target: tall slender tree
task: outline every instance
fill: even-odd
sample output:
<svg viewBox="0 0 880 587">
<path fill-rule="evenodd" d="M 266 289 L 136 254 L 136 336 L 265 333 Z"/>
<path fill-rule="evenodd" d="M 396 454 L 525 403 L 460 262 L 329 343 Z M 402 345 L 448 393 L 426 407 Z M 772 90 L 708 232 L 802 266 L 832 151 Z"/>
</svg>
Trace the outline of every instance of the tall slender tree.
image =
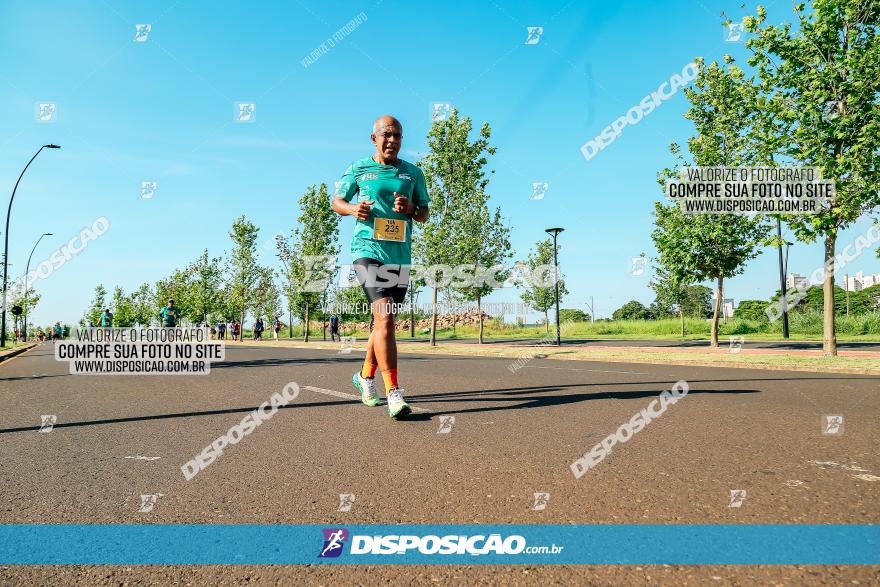
<svg viewBox="0 0 880 587">
<path fill-rule="evenodd" d="M 259 267 L 257 261 L 257 241 L 259 229 L 242 215 L 233 222 L 229 235 L 233 243 L 233 248 L 227 260 L 227 266 L 226 273 L 228 281 L 227 285 L 230 305 L 235 317 L 239 318 L 243 330 L 247 311 L 253 309 L 257 298 L 256 288 L 259 277 Z"/>
<path fill-rule="evenodd" d="M 544 312 L 546 330 L 549 335 L 549 321 L 548 312 L 555 304 L 556 287 L 553 283 L 547 284 L 544 278 L 545 274 L 544 269 L 553 265 L 553 238 L 547 238 L 536 243 L 534 250 L 529 252 L 527 260 L 517 263 L 527 273 L 528 279 L 517 275 L 515 282 L 517 286 L 524 288 L 521 298 L 525 304 L 539 312 Z M 559 281 L 559 290 L 560 304 L 563 297 L 569 293 L 561 275 L 557 277 Z M 562 246 L 557 246 L 560 251 Z"/>
<path fill-rule="evenodd" d="M 418 224 L 414 232 L 413 245 L 415 261 L 423 266 L 444 265 L 454 267 L 473 264 L 476 260 L 475 248 L 461 245 L 472 240 L 468 232 L 469 223 L 464 221 L 481 199 L 489 182 L 486 169 L 488 155 L 493 155 L 496 150 L 490 143 L 491 129 L 487 122 L 483 124 L 476 139 L 471 141 L 472 122 L 469 117 L 460 117 L 457 109 L 452 109 L 451 115 L 445 119 L 434 121 L 427 137 L 428 153 L 419 163 L 426 177 L 426 186 L 431 198 L 432 213 L 427 222 Z M 436 345 L 437 301 L 441 283 L 448 282 L 449 276 L 436 275 L 429 277 L 427 285 L 431 287 L 433 305 L 431 335 L 431 346 Z"/>
<path fill-rule="evenodd" d="M 718 328 L 723 302 L 724 280 L 742 273 L 746 262 L 760 254 L 760 246 L 767 237 L 770 228 L 763 218 L 730 214 L 686 215 L 674 204 L 665 205 L 657 203 L 655 207 L 656 227 L 652 235 L 663 266 L 675 268 L 683 275 L 692 275 L 698 280 L 712 280 L 716 282 L 716 297 L 711 330 L 711 347 L 718 347 Z M 688 139 L 688 150 L 696 166 L 738 166 L 754 164 L 759 156 L 755 149 L 754 130 L 757 124 L 757 90 L 730 56 L 725 56 L 723 65 L 713 62 L 707 65 L 702 59 L 697 59 L 698 71 L 693 86 L 683 89 L 691 105 L 684 116 L 695 125 L 695 134 Z M 662 186 L 677 170 L 666 169 L 657 176 Z M 673 143 L 671 151 L 684 164 L 679 146 Z"/>
<path fill-rule="evenodd" d="M 807 242 L 824 239 L 824 325 L 823 348 L 825 356 L 837 355 L 834 301 L 836 246 L 839 232 L 880 206 L 880 40 L 877 33 L 880 22 L 880 2 L 864 0 L 813 0 L 809 8 L 802 2 L 793 7 L 798 26 L 766 24 L 766 10 L 759 5 L 756 16 L 744 19 L 745 29 L 754 36 L 746 42 L 751 54 L 749 64 L 757 68 L 762 93 L 774 103 L 782 104 L 777 117 L 787 126 L 780 152 L 787 158 L 799 164 L 820 167 L 824 178 L 836 181 L 836 192 L 827 208 L 815 215 L 788 218 L 798 239 Z"/>
</svg>

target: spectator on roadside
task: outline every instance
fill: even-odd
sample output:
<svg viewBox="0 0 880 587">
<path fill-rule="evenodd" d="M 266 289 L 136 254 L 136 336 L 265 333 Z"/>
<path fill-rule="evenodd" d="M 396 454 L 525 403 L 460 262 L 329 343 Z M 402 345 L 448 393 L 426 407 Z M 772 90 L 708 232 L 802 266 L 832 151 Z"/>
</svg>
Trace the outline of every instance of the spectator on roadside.
<svg viewBox="0 0 880 587">
<path fill-rule="evenodd" d="M 231 326 L 232 339 L 233 341 L 240 340 L 241 327 L 237 320 L 238 319 L 234 319 Z"/>
<path fill-rule="evenodd" d="M 225 340 L 226 330 L 226 325 L 225 321 L 217 321 L 217 338 L 221 340 Z"/>
<path fill-rule="evenodd" d="M 258 317 L 255 322 L 253 332 L 253 336 L 254 340 L 262 340 L 262 333 L 264 329 L 264 324 L 262 318 Z"/>
<path fill-rule="evenodd" d="M 273 323 L 273 325 L 274 339 L 277 341 L 279 337 L 279 333 L 281 328 L 281 323 L 278 316 L 275 316 Z"/>
</svg>

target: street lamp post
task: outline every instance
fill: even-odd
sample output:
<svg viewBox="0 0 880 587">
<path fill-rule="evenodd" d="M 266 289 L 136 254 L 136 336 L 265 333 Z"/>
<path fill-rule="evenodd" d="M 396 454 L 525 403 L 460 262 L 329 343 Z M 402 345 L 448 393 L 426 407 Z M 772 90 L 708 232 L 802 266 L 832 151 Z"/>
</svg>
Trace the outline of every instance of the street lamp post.
<svg viewBox="0 0 880 587">
<path fill-rule="evenodd" d="M 5 346 L 6 342 L 6 319 L 8 272 L 8 258 L 9 228 L 11 209 L 15 194 L 18 186 L 24 174 L 29 166 L 44 148 L 56 149 L 60 149 L 60 146 L 53 144 L 48 144 L 42 146 L 35 154 L 26 165 L 22 171 L 15 185 L 9 202 L 6 220 L 4 238 L 5 239 L 4 250 L 3 289 L 2 318 L 0 318 L 0 347 Z"/>
<path fill-rule="evenodd" d="M 553 235 L 553 247 L 555 278 L 554 280 L 555 290 L 556 322 L 556 345 L 561 346 L 560 320 L 559 311 L 559 275 L 557 249 L 557 235 L 565 229 L 556 227 L 545 229 L 545 232 Z"/>
<path fill-rule="evenodd" d="M 786 261 L 784 267 L 783 260 L 783 256 L 782 247 L 783 243 L 781 225 L 781 220 L 777 215 L 778 256 L 782 302 L 782 332 L 784 340 L 789 338 L 789 325 L 787 301 L 787 286 L 786 282 L 787 274 L 787 249 L 786 252 Z"/>
<path fill-rule="evenodd" d="M 30 285 L 28 281 L 29 267 L 34 252 L 41 239 L 45 236 L 52 236 L 52 233 L 43 233 L 38 239 L 33 247 L 28 259 L 24 276 L 24 296 L 25 294 L 24 303 L 24 342 L 28 341 L 27 322 L 28 296 Z"/>
</svg>

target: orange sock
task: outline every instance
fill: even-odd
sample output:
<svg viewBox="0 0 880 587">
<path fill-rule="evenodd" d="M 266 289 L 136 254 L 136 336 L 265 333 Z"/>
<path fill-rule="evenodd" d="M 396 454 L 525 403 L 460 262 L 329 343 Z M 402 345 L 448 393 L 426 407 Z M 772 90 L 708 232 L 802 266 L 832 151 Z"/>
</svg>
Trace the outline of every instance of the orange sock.
<svg viewBox="0 0 880 587">
<path fill-rule="evenodd" d="M 365 361 L 361 372 L 361 376 L 365 378 L 373 378 L 377 369 L 378 365 L 374 363 L 372 364 Z"/>
<path fill-rule="evenodd" d="M 383 371 L 382 375 L 385 385 L 386 393 L 389 391 L 398 387 L 397 374 L 397 369 L 395 368 L 387 371 Z"/>
</svg>

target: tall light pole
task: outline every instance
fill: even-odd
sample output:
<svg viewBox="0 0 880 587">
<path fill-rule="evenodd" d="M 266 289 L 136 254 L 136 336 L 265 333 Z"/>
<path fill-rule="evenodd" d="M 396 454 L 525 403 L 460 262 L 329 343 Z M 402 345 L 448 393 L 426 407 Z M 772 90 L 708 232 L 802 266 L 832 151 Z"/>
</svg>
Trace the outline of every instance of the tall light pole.
<svg viewBox="0 0 880 587">
<path fill-rule="evenodd" d="M 559 275 L 557 249 L 557 235 L 565 229 L 556 227 L 545 229 L 545 232 L 553 235 L 553 250 L 554 260 L 555 280 L 554 278 L 555 292 L 556 318 L 556 345 L 561 346 L 560 320 L 559 311 Z"/>
<path fill-rule="evenodd" d="M 778 258 L 779 266 L 782 308 L 782 332 L 784 340 L 789 338 L 789 325 L 787 301 L 787 286 L 786 282 L 787 264 L 787 250 L 786 253 L 786 261 L 784 267 L 782 247 L 783 243 L 780 217 L 777 215 Z"/>
<path fill-rule="evenodd" d="M 28 281 L 29 267 L 34 251 L 41 240 L 44 236 L 52 236 L 52 233 L 43 233 L 38 239 L 33 247 L 28 259 L 24 276 L 25 297 L 24 302 L 24 340 L 26 343 L 28 338 L 27 327 L 28 294 L 30 287 L 30 285 Z"/>
<path fill-rule="evenodd" d="M 35 154 L 26 165 L 22 171 L 15 185 L 9 202 L 6 220 L 4 238 L 5 239 L 4 250 L 3 287 L 3 292 L 2 315 L 0 329 L 0 348 L 6 345 L 6 319 L 8 272 L 8 258 L 9 228 L 11 209 L 15 194 L 18 186 L 24 174 L 30 165 L 43 149 L 47 148 L 54 149 L 60 149 L 60 146 L 53 144 L 48 144 L 42 146 Z"/>
</svg>

